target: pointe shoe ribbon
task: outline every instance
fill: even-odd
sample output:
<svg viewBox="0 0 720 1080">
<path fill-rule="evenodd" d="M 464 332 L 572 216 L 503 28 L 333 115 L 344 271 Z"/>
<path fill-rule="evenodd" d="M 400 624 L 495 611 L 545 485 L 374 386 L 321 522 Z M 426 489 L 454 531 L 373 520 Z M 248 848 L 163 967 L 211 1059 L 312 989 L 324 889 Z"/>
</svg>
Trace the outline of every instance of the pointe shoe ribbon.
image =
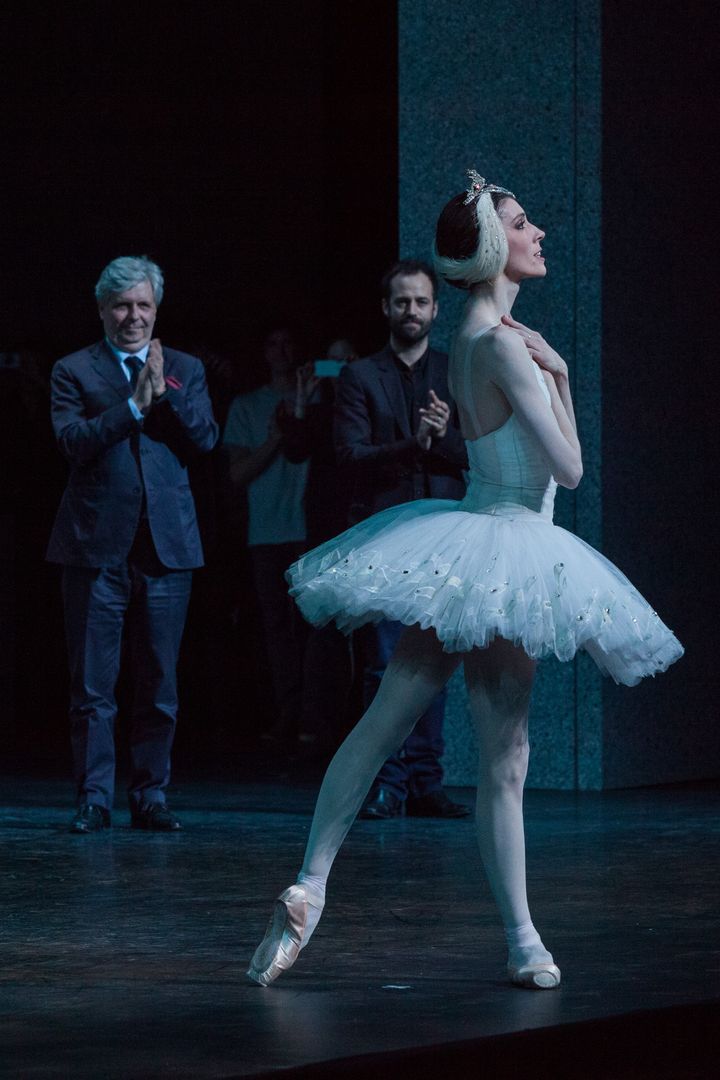
<svg viewBox="0 0 720 1080">
<path fill-rule="evenodd" d="M 263 986 L 269 986 L 282 972 L 287 970 L 294 964 L 300 950 L 307 919 L 307 898 L 304 888 L 294 885 L 284 891 L 277 899 L 264 938 L 253 956 L 247 975 L 253 981 Z"/>
<path fill-rule="evenodd" d="M 536 963 L 527 964 L 517 967 L 508 965 L 508 974 L 512 983 L 519 986 L 530 989 L 553 989 L 559 986 L 561 981 L 561 971 L 554 963 Z"/>
</svg>

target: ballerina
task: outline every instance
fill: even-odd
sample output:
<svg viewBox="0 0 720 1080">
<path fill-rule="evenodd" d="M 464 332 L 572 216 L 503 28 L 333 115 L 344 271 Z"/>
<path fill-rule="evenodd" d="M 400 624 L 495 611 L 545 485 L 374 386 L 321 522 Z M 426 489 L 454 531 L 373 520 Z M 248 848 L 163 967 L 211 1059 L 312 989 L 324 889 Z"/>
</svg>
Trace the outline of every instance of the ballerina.
<svg viewBox="0 0 720 1080">
<path fill-rule="evenodd" d="M 622 573 L 589 545 L 551 522 L 556 485 L 575 489 L 583 471 L 566 363 L 539 333 L 516 321 L 510 313 L 522 280 L 545 277 L 542 230 L 531 223 L 512 191 L 490 184 L 470 169 L 470 187 L 447 204 L 438 220 L 434 253 L 435 268 L 451 285 L 468 290 L 468 301 L 451 346 L 449 374 L 469 454 L 470 480 L 463 501 L 423 500 L 386 509 L 305 555 L 288 570 L 291 592 L 306 618 L 317 626 L 333 620 L 346 632 L 379 618 L 402 621 L 407 626 L 373 702 L 332 759 L 321 787 L 298 881 L 281 894 L 247 975 L 265 987 L 291 966 L 309 941 L 324 907 L 326 881 L 334 859 L 383 761 L 395 751 L 459 664 L 463 665 L 470 709 L 480 743 L 476 823 L 481 858 L 505 929 L 510 982 L 533 990 L 558 987 L 562 975 L 531 921 L 526 891 L 522 796 L 528 761 L 528 707 L 537 660 L 552 654 L 566 662 L 584 648 L 604 673 L 627 686 L 662 671 L 684 653 L 681 644 Z M 441 422 L 435 401 L 423 412 L 430 424 Z"/>
</svg>

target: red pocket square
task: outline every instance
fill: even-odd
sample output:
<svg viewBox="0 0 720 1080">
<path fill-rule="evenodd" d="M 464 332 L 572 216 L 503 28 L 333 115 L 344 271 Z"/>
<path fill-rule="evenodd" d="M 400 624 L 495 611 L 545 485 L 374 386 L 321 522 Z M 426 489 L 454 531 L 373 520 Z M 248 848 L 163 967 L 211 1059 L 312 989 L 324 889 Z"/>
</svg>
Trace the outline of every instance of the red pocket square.
<svg viewBox="0 0 720 1080">
<path fill-rule="evenodd" d="M 182 388 L 183 384 L 178 380 L 172 376 L 166 375 L 165 377 L 165 381 L 168 386 L 173 389 L 178 390 Z"/>
</svg>

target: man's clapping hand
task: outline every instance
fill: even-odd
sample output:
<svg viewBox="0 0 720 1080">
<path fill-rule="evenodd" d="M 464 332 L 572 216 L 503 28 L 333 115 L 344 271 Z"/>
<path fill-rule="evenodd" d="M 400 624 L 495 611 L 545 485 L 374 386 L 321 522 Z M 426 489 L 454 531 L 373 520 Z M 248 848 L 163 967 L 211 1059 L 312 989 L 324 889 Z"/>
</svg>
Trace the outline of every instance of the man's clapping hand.
<svg viewBox="0 0 720 1080">
<path fill-rule="evenodd" d="M 164 377 L 164 362 L 161 344 L 159 339 L 152 339 L 150 344 L 146 361 L 139 372 L 136 387 L 131 398 L 141 413 L 148 413 L 154 399 L 164 394 L 167 388 Z"/>
<path fill-rule="evenodd" d="M 167 388 L 164 376 L 164 361 L 160 339 L 151 339 L 145 367 L 149 368 L 149 376 L 151 381 L 153 397 L 158 397 L 164 394 Z"/>
<path fill-rule="evenodd" d="M 429 402 L 428 407 L 419 409 L 420 422 L 416 435 L 417 441 L 422 450 L 428 450 L 433 440 L 439 439 L 445 436 L 450 415 L 450 408 L 448 404 L 440 400 L 432 388 L 429 393 Z"/>
</svg>

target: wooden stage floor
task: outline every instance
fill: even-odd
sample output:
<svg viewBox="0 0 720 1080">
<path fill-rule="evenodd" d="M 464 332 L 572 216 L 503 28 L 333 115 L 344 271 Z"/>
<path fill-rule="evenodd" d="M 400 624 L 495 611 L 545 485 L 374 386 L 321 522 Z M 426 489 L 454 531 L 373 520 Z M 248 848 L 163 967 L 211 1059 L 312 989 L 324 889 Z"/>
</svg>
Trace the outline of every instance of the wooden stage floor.
<svg viewBox="0 0 720 1080">
<path fill-rule="evenodd" d="M 331 876 L 326 913 L 294 969 L 268 990 L 257 987 L 243 977 L 249 958 L 262 935 L 275 895 L 294 880 L 307 833 L 317 783 L 306 773 L 247 755 L 232 780 L 176 782 L 170 802 L 186 826 L 180 834 L 166 836 L 130 831 L 124 806 L 115 811 L 112 831 L 82 838 L 67 834 L 71 794 L 68 782 L 32 776 L 0 779 L 0 931 L 0 1076 L 16 1078 L 184 1078 L 245 1077 L 266 1075 L 393 1078 L 544 1077 L 610 1080 L 716 1076 L 719 1047 L 710 1043 L 720 1024 L 718 962 L 718 785 L 706 784 L 603 793 L 527 792 L 526 801 L 530 895 L 534 918 L 563 971 L 562 988 L 547 993 L 518 990 L 505 983 L 502 937 L 479 863 L 471 821 L 399 820 L 355 823 Z M 470 803 L 473 793 L 465 788 L 450 793 Z"/>
</svg>

